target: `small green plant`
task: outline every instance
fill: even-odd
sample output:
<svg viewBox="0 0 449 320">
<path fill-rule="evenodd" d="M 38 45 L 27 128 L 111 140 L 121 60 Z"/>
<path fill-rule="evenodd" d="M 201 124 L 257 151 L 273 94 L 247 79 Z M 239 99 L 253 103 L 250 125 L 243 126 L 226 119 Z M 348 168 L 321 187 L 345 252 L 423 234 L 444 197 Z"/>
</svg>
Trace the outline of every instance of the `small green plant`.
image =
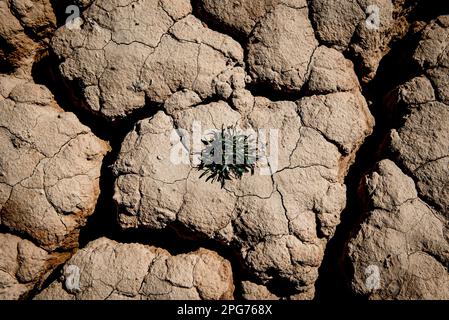
<svg viewBox="0 0 449 320">
<path fill-rule="evenodd" d="M 250 135 L 246 135 L 240 132 L 233 126 L 229 126 L 213 133 L 210 139 L 203 139 L 202 141 L 205 145 L 204 149 L 201 153 L 200 164 L 197 170 L 204 171 L 200 176 L 200 178 L 207 175 L 206 181 L 216 182 L 220 182 L 222 188 L 224 187 L 226 180 L 230 180 L 233 178 L 241 179 L 243 174 L 249 172 L 254 173 L 255 164 L 257 160 L 255 143 L 253 139 Z"/>
</svg>

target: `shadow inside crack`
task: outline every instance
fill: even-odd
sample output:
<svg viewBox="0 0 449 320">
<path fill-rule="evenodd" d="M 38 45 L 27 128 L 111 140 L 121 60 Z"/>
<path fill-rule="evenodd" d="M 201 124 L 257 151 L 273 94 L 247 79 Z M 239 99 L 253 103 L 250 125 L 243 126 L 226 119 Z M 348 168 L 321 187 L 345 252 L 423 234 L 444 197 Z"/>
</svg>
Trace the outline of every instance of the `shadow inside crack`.
<svg viewBox="0 0 449 320">
<path fill-rule="evenodd" d="M 358 300 L 365 298 L 354 294 L 351 290 L 350 278 L 354 273 L 353 266 L 347 259 L 347 245 L 352 236 L 360 229 L 364 217 L 366 202 L 359 189 L 360 183 L 365 175 L 374 168 L 377 162 L 390 156 L 388 146 L 390 129 L 400 127 L 407 110 L 401 107 L 391 108 L 392 104 L 396 106 L 398 102 L 396 93 L 394 89 L 399 85 L 421 74 L 419 66 L 410 57 L 418 44 L 420 28 L 410 30 L 401 40 L 394 43 L 389 53 L 381 61 L 374 80 L 363 86 L 363 94 L 370 103 L 370 111 L 375 119 L 375 127 L 372 135 L 366 139 L 357 153 L 354 161 L 345 179 L 347 204 L 341 215 L 341 221 L 336 230 L 335 234 L 326 247 L 324 258 L 319 270 L 319 277 L 316 283 L 316 300 L 335 300 L 335 298 L 343 300 Z"/>
</svg>

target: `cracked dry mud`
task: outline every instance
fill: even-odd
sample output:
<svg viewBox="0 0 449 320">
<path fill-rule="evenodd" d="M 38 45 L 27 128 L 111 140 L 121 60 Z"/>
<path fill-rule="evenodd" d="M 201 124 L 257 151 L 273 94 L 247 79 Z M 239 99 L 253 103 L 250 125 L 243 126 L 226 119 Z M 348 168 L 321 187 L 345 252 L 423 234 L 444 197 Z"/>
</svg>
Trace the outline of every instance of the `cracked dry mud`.
<svg viewBox="0 0 449 320">
<path fill-rule="evenodd" d="M 35 299 L 71 299 L 110 300 L 123 299 L 151 300 L 160 299 L 182 299 L 186 300 L 207 299 L 231 299 L 234 288 L 230 263 L 215 253 L 205 249 L 200 249 L 194 252 L 172 256 L 165 250 L 140 244 L 121 244 L 106 238 L 101 238 L 92 242 L 86 247 L 80 250 L 68 260 L 63 270 L 64 277 L 63 281 L 56 281 L 37 295 Z M 69 285 L 71 277 L 79 277 L 79 286 L 75 287 Z"/>
<path fill-rule="evenodd" d="M 65 24 L 65 7 L 48 0 L 9 0 L 0 3 L 0 299 L 136 300 L 159 299 L 319 299 L 328 295 L 352 298 L 385 299 L 449 299 L 449 17 L 447 8 L 431 7 L 422 1 L 222 0 L 77 0 L 81 15 L 74 24 Z M 268 147 L 256 163 L 255 172 L 226 182 L 224 187 L 201 178 L 195 153 L 205 145 L 193 139 L 207 137 L 206 131 L 232 125 L 244 130 L 265 130 Z M 339 279 L 331 281 L 325 275 L 331 271 Z M 184 156 L 185 161 L 174 161 L 175 154 Z M 199 127 L 198 137 L 192 131 Z"/>
</svg>

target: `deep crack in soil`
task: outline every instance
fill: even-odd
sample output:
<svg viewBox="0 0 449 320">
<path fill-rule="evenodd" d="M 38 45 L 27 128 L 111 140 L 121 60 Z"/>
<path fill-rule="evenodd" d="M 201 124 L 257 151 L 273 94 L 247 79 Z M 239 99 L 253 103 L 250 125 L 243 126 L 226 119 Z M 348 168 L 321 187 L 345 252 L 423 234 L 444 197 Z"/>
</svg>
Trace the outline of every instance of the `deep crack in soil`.
<svg viewBox="0 0 449 320">
<path fill-rule="evenodd" d="M 341 221 L 333 238 L 329 241 L 320 270 L 320 275 L 316 283 L 316 299 L 328 300 L 341 299 L 362 299 L 353 295 L 349 287 L 349 283 L 344 275 L 353 273 L 352 266 L 344 262 L 345 246 L 350 237 L 357 231 L 363 218 L 362 214 L 363 210 L 361 200 L 359 196 L 359 184 L 364 175 L 372 169 L 379 160 L 391 158 L 391 152 L 387 149 L 388 135 L 391 129 L 400 127 L 407 112 L 405 109 L 397 108 L 393 110 L 389 107 L 395 98 L 393 89 L 420 74 L 418 66 L 413 63 L 410 58 L 412 51 L 417 46 L 419 31 L 423 28 L 418 25 L 410 30 L 402 39 L 398 39 L 391 44 L 391 50 L 381 61 L 374 79 L 362 87 L 365 98 L 371 102 L 369 108 L 376 121 L 373 134 L 366 139 L 356 155 L 355 160 L 344 181 L 347 188 L 347 205 L 341 215 Z M 442 8 L 438 6 L 428 7 L 421 3 L 411 16 L 413 21 L 430 21 L 440 14 Z M 443 10 L 449 11 L 449 7 Z"/>
</svg>

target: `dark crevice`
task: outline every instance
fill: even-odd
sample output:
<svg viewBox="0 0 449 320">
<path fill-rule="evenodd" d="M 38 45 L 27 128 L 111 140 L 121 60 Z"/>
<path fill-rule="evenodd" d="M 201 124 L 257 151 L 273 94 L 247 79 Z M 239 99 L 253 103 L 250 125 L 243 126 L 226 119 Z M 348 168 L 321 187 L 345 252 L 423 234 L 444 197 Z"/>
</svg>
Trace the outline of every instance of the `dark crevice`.
<svg viewBox="0 0 449 320">
<path fill-rule="evenodd" d="M 449 13 L 449 1 L 433 0 L 420 1 L 418 0 L 408 0 L 405 2 L 409 2 L 413 5 L 416 5 L 415 9 L 411 11 L 410 15 L 408 17 L 408 21 L 423 21 L 427 23 L 439 16 L 444 15 Z"/>
<path fill-rule="evenodd" d="M 9 74 L 13 73 L 16 66 L 12 65 L 10 61 L 12 55 L 13 55 L 15 50 L 13 46 L 12 46 L 2 37 L 0 37 L 0 49 L 1 47 L 0 56 L 0 73 L 5 74 Z"/>
<path fill-rule="evenodd" d="M 207 27 L 213 30 L 231 37 L 236 41 L 239 42 L 242 48 L 246 48 L 246 44 L 248 43 L 249 37 L 243 32 L 229 26 L 216 20 L 216 18 L 205 10 L 204 9 L 201 3 L 201 0 L 191 0 L 193 10 L 192 14 L 197 18 L 207 25 Z"/>
<path fill-rule="evenodd" d="M 176 254 L 190 252 L 194 251 L 200 248 L 205 248 L 215 252 L 230 262 L 232 267 L 234 283 L 236 288 L 234 294 L 235 299 L 240 300 L 242 299 L 241 282 L 252 277 L 244 265 L 244 262 L 240 254 L 236 244 L 224 244 L 216 240 L 211 239 L 204 235 L 190 230 L 180 222 L 175 221 L 164 230 L 156 232 L 152 231 L 150 233 L 154 236 L 151 243 L 166 249 L 172 254 Z M 145 231 L 141 231 L 146 238 Z M 167 235 L 171 236 L 167 239 Z"/>
<path fill-rule="evenodd" d="M 288 299 L 289 296 L 296 294 L 298 294 L 298 290 L 295 287 L 290 280 L 286 279 L 279 278 L 278 275 L 278 271 L 273 270 L 273 272 L 268 271 L 267 273 L 269 276 L 271 272 L 274 278 L 266 285 L 266 286 L 269 291 L 278 297 L 285 299 Z"/>
<path fill-rule="evenodd" d="M 432 20 L 441 15 L 449 13 L 449 2 L 437 0 L 428 0 L 424 1 L 414 0 L 405 0 L 402 2 L 398 0 L 398 6 L 393 13 L 393 19 L 396 21 L 401 18 L 405 19 L 410 26 L 405 35 L 394 28 L 400 28 L 400 26 L 393 26 L 393 29 L 389 31 L 393 36 L 388 43 L 385 44 L 386 49 L 393 51 L 396 56 L 401 54 L 405 57 L 410 58 L 410 54 L 407 56 L 405 51 L 401 53 L 401 47 L 404 46 L 403 39 L 410 39 L 410 34 L 416 34 L 419 28 L 426 25 Z M 360 80 L 369 70 L 364 69 L 362 59 L 352 49 L 350 45 L 344 53 L 345 57 L 353 62 L 355 71 Z M 396 67 L 393 65 L 393 69 L 389 71 L 378 68 L 375 75 L 382 75 L 386 78 L 396 78 L 397 75 L 392 71 Z M 364 40 L 359 38 L 359 36 L 356 31 L 350 43 L 363 43 Z M 389 83 L 388 81 L 384 85 L 388 87 Z M 368 86 L 374 82 L 375 81 L 371 81 Z M 415 68 L 410 70 L 413 71 L 417 69 Z M 402 60 L 395 60 L 399 62 Z M 382 82 L 377 81 L 378 84 Z"/>
<path fill-rule="evenodd" d="M 311 95 L 306 92 L 306 83 L 299 92 L 289 92 L 272 89 L 274 88 L 268 84 L 261 83 L 257 83 L 251 82 L 253 83 L 247 84 L 246 89 L 251 92 L 254 97 L 263 97 L 268 98 L 271 102 L 284 101 L 296 101 L 306 96 Z"/>
<path fill-rule="evenodd" d="M 378 121 L 373 135 L 367 138 L 362 146 L 357 153 L 354 164 L 351 166 L 344 182 L 346 186 L 346 206 L 341 215 L 341 221 L 336 230 L 335 234 L 328 243 L 325 252 L 323 261 L 319 269 L 319 277 L 316 283 L 316 292 L 315 299 L 322 300 L 347 299 L 351 300 L 356 298 L 348 287 L 350 280 L 345 277 L 352 274 L 351 264 L 345 264 L 344 258 L 346 253 L 345 249 L 347 242 L 355 232 L 357 228 L 361 223 L 363 211 L 363 204 L 360 200 L 359 183 L 364 175 L 373 168 L 376 162 L 382 159 L 382 153 L 379 147 L 383 142 L 385 135 L 388 131 L 388 127 Z"/>
<path fill-rule="evenodd" d="M 24 240 L 27 240 L 34 244 L 35 246 L 40 247 L 37 241 L 28 234 L 19 230 L 16 230 L 8 227 L 4 225 L 0 225 L 0 234 L 8 234 L 16 236 Z"/>
<path fill-rule="evenodd" d="M 404 38 L 392 45 L 392 49 L 381 61 L 375 78 L 370 82 L 362 87 L 364 96 L 370 103 L 370 110 L 375 119 L 376 124 L 372 135 L 366 139 L 356 155 L 354 163 L 351 167 L 345 179 L 347 204 L 341 215 L 341 222 L 338 226 L 334 236 L 327 245 L 323 262 L 319 270 L 319 277 L 316 283 L 316 299 L 321 300 L 348 299 L 364 299 L 364 297 L 355 296 L 350 287 L 350 281 L 347 277 L 352 275 L 354 271 L 351 263 L 347 260 L 346 253 L 348 241 L 360 228 L 366 206 L 366 201 L 360 188 L 363 177 L 374 168 L 377 162 L 389 157 L 388 140 L 390 130 L 398 127 L 402 124 L 404 115 L 407 111 L 405 107 L 398 105 L 398 96 L 395 87 L 421 74 L 420 68 L 410 58 L 418 40 L 418 33 L 410 31 Z"/>
<path fill-rule="evenodd" d="M 76 5 L 74 0 L 50 0 L 50 3 L 52 7 L 55 14 L 57 23 L 57 27 L 60 27 L 64 25 L 68 16 L 69 15 L 65 13 L 66 8 L 70 5 Z"/>
<path fill-rule="evenodd" d="M 177 220 L 163 230 L 157 231 L 149 231 L 141 230 L 125 231 L 120 234 L 120 242 L 127 242 L 132 239 L 141 238 L 142 241 L 149 241 L 150 244 L 162 247 L 167 250 L 172 254 L 191 252 L 200 248 L 205 248 L 217 253 L 231 263 L 235 288 L 234 296 L 236 300 L 243 300 L 242 281 L 249 281 L 261 285 L 265 285 L 269 291 L 277 296 L 286 298 L 291 295 L 297 293 L 297 291 L 289 280 L 280 278 L 277 270 L 268 270 L 267 274 L 272 276 L 271 280 L 263 284 L 260 279 L 246 267 L 244 260 L 240 252 L 238 243 L 234 241 L 229 244 L 220 243 L 220 241 L 211 239 L 206 236 L 191 230 Z M 127 240 L 127 233 L 132 236 Z"/>
<path fill-rule="evenodd" d="M 86 7 L 83 7 L 80 5 L 78 0 L 50 0 L 50 3 L 52 7 L 56 17 L 57 25 L 58 28 L 64 25 L 65 25 L 67 18 L 73 13 L 69 11 L 67 14 L 66 11 L 67 7 L 73 5 L 77 6 L 79 10 L 80 15 L 81 17 L 83 13 L 90 5 Z"/>
<path fill-rule="evenodd" d="M 60 263 L 56 268 L 52 270 L 45 280 L 23 296 L 20 298 L 23 300 L 30 300 L 32 299 L 43 290 L 48 287 L 54 282 L 61 278 L 63 268 L 65 264 L 66 263 Z"/>
</svg>

